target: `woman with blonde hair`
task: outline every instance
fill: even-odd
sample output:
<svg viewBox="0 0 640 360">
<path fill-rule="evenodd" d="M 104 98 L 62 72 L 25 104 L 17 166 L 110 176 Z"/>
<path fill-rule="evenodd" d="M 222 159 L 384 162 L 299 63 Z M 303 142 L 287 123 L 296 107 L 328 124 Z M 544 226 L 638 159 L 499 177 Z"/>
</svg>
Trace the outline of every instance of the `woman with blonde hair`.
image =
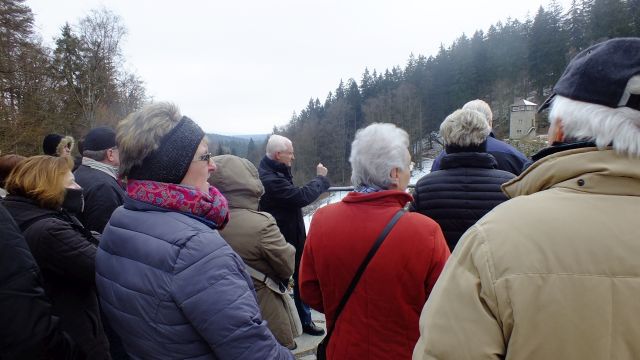
<svg viewBox="0 0 640 360">
<path fill-rule="evenodd" d="M 52 313 L 60 318 L 61 328 L 71 336 L 87 356 L 92 359 L 109 359 L 109 345 L 103 329 L 95 287 L 95 258 L 98 240 L 72 214 L 81 212 L 83 205 L 82 190 L 75 180 L 71 171 L 73 163 L 70 157 L 56 157 L 42 155 L 28 158 L 17 165 L 6 180 L 6 189 L 8 194 L 3 203 L 20 228 L 41 271 L 44 279 L 44 287 L 53 304 Z"/>
</svg>

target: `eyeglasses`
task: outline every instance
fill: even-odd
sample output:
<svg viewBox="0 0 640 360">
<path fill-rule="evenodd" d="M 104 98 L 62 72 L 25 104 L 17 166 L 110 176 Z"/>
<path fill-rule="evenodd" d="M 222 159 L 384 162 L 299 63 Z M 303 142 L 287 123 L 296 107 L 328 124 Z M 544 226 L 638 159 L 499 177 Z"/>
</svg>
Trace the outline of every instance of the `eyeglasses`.
<svg viewBox="0 0 640 360">
<path fill-rule="evenodd" d="M 211 162 L 213 157 L 212 153 L 207 153 L 198 157 L 198 160 L 193 160 L 196 161 L 204 161 Z"/>
</svg>

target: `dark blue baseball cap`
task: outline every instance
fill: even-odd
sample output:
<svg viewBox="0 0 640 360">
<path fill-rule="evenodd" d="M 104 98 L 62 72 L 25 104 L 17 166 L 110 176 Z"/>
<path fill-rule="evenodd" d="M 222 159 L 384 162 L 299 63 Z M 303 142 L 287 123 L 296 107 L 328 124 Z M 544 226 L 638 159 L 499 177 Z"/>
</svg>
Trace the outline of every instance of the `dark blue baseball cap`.
<svg viewBox="0 0 640 360">
<path fill-rule="evenodd" d="M 554 87 L 552 95 L 539 107 L 538 113 L 549 107 L 554 97 L 559 95 L 573 100 L 602 105 L 613 108 L 629 107 L 640 111 L 640 90 L 636 93 L 630 93 L 627 88 L 630 78 L 640 74 L 640 38 L 616 38 L 593 45 L 581 52 L 573 58 Z"/>
</svg>

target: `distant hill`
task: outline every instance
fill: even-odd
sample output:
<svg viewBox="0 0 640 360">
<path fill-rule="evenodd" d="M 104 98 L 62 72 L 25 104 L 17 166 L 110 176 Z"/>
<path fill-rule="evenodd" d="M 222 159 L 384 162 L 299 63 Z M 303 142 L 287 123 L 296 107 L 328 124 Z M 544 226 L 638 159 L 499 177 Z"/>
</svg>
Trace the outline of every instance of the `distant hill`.
<svg viewBox="0 0 640 360">
<path fill-rule="evenodd" d="M 265 143 L 269 134 L 241 135 L 230 136 L 211 133 L 206 135 L 209 142 L 209 151 L 215 155 L 228 154 L 235 155 L 249 159 L 251 161 L 256 165 L 264 154 Z M 253 145 L 250 144 L 253 139 Z"/>
<path fill-rule="evenodd" d="M 250 135 L 234 135 L 231 137 L 235 137 L 243 139 L 248 139 L 246 140 L 252 139 L 255 141 L 253 142 L 259 143 L 263 142 L 271 135 L 269 134 L 254 134 Z"/>
</svg>

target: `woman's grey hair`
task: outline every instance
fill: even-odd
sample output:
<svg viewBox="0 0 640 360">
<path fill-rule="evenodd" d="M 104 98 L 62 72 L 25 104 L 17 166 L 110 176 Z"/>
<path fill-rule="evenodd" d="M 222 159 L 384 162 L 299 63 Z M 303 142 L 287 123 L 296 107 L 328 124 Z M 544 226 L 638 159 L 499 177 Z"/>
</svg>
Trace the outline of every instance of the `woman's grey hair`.
<svg viewBox="0 0 640 360">
<path fill-rule="evenodd" d="M 275 159 L 275 154 L 278 152 L 287 151 L 288 146 L 292 146 L 291 140 L 285 137 L 280 135 L 274 134 L 269 137 L 266 147 L 266 156 L 270 159 Z"/>
<path fill-rule="evenodd" d="M 356 132 L 355 138 L 351 146 L 351 153 L 349 158 L 352 168 L 351 182 L 355 186 L 365 185 L 370 186 L 375 186 L 386 190 L 392 182 L 390 175 L 391 171 L 395 168 L 405 169 L 408 170 L 410 159 L 408 154 L 409 138 L 407 132 L 393 124 L 387 123 L 374 123 Z"/>
<path fill-rule="evenodd" d="M 130 114 L 118 124 L 116 131 L 116 140 L 119 152 L 120 162 L 119 173 L 123 176 L 127 176 L 130 170 L 137 165 L 141 165 L 144 159 L 159 147 L 161 139 L 173 129 L 180 121 L 182 117 L 177 106 L 171 103 L 165 102 L 160 102 L 147 105 L 140 110 Z"/>
<path fill-rule="evenodd" d="M 473 145 L 480 145 L 485 141 L 490 132 L 489 126 L 485 119 L 484 115 L 478 111 L 465 109 L 459 109 L 447 116 L 440 126 L 440 133 L 445 145 L 454 145 L 463 147 Z"/>
<path fill-rule="evenodd" d="M 612 108 L 601 105 L 583 102 L 556 95 L 552 103 L 549 119 L 553 127 L 556 121 L 561 120 L 564 137 L 570 139 L 594 141 L 597 147 L 601 149 L 611 145 L 616 152 L 634 157 L 640 157 L 640 111 L 627 107 Z"/>
<path fill-rule="evenodd" d="M 484 101 L 479 99 L 474 100 L 470 101 L 463 105 L 462 109 L 474 110 L 479 112 L 479 113 L 483 114 L 489 127 L 492 127 L 492 120 L 493 114 L 489 104 Z"/>
</svg>

